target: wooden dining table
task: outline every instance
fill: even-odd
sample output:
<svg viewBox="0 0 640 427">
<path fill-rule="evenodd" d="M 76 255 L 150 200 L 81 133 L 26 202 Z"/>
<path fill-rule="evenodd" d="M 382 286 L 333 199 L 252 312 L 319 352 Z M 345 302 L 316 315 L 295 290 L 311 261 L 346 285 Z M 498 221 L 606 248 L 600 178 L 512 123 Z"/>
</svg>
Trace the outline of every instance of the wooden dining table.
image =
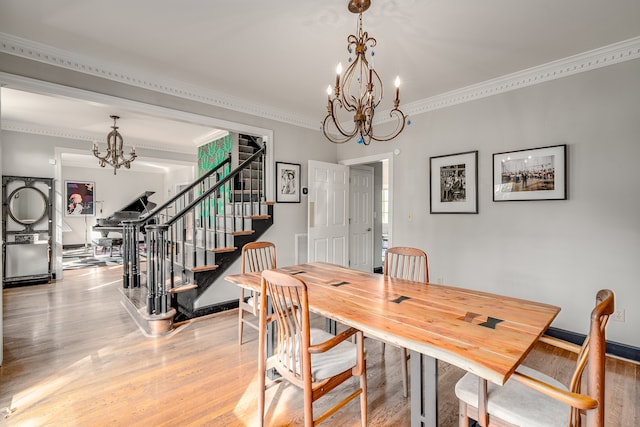
<svg viewBox="0 0 640 427">
<path fill-rule="evenodd" d="M 544 333 L 560 311 L 556 306 L 490 293 L 437 284 L 425 283 L 387 277 L 381 274 L 368 273 L 328 263 L 316 262 L 279 268 L 278 270 L 297 276 L 307 284 L 310 310 L 329 319 L 363 331 L 366 335 L 410 350 L 411 398 L 411 426 L 437 427 L 437 359 L 452 364 L 495 384 L 503 385 L 531 351 L 539 337 Z M 228 275 L 225 279 L 244 288 L 260 290 L 261 280 L 260 273 Z"/>
</svg>

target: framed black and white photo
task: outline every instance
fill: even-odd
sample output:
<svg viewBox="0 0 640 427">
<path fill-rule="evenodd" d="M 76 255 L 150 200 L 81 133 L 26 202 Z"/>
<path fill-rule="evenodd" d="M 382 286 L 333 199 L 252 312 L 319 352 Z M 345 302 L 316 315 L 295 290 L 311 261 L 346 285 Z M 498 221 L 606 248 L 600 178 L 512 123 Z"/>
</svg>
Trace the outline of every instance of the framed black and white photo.
<svg viewBox="0 0 640 427">
<path fill-rule="evenodd" d="M 276 202 L 281 203 L 300 203 L 300 181 L 301 165 L 297 164 L 281 162 L 276 162 Z"/>
<path fill-rule="evenodd" d="M 66 208 L 65 215 L 68 216 L 93 216 L 95 213 L 94 207 L 95 195 L 95 183 L 91 181 L 65 181 Z"/>
<path fill-rule="evenodd" d="M 462 153 L 430 157 L 430 213 L 434 214 L 443 213 L 463 213 L 478 214 L 478 170 L 477 165 L 478 151 L 471 151 Z"/>
<path fill-rule="evenodd" d="M 566 200 L 567 196 L 566 161 L 566 151 L 567 145 L 560 145 L 493 154 L 493 201 L 500 201 L 561 200 Z"/>
</svg>

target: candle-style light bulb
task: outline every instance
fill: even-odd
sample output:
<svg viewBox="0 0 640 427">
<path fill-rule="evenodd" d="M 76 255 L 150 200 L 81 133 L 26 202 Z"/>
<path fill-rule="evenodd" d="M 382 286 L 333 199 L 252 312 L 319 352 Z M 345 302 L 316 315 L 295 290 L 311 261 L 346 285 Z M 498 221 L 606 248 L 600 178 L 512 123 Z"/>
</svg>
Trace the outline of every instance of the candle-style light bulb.
<svg viewBox="0 0 640 427">
<path fill-rule="evenodd" d="M 336 83 L 335 85 L 336 89 L 336 93 L 338 93 L 339 89 L 340 79 L 342 71 L 342 64 L 340 63 L 339 62 L 336 68 Z"/>
<path fill-rule="evenodd" d="M 395 100 L 396 104 L 399 103 L 399 93 L 400 81 L 399 76 L 397 76 L 394 82 L 396 89 L 396 96 Z"/>
</svg>

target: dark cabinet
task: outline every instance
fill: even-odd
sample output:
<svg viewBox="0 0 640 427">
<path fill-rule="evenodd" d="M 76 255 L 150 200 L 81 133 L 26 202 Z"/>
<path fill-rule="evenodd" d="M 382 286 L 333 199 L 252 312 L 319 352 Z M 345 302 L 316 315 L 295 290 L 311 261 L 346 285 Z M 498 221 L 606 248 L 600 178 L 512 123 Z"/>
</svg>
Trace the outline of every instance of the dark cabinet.
<svg viewBox="0 0 640 427">
<path fill-rule="evenodd" d="M 3 194 L 3 286 L 8 287 L 29 284 L 50 282 L 52 278 L 53 194 L 53 179 L 49 178 L 20 177 L 15 176 L 2 176 Z"/>
</svg>

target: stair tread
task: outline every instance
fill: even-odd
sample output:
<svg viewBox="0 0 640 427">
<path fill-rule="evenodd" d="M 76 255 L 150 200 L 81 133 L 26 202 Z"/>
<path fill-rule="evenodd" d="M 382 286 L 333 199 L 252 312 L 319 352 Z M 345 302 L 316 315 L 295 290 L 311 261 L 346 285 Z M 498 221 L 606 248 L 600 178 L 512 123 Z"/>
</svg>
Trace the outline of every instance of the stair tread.
<svg viewBox="0 0 640 427">
<path fill-rule="evenodd" d="M 235 247 L 222 247 L 218 248 L 212 249 L 212 252 L 216 253 L 220 253 L 233 252 L 237 250 L 239 248 Z"/>
<path fill-rule="evenodd" d="M 170 293 L 179 293 L 188 291 L 194 289 L 198 288 L 198 285 L 194 283 L 187 283 L 173 288 L 168 291 Z"/>
<path fill-rule="evenodd" d="M 256 230 L 248 230 L 244 231 L 237 231 L 229 233 L 233 235 L 233 236 L 250 235 L 256 232 L 254 231 Z"/>
<path fill-rule="evenodd" d="M 205 266 L 200 266 L 192 268 L 190 269 L 194 272 L 198 272 L 211 271 L 215 270 L 220 266 L 216 265 L 203 265 Z"/>
<path fill-rule="evenodd" d="M 254 230 L 234 230 L 236 231 L 231 230 L 217 229 L 216 231 L 217 233 L 221 233 L 237 235 L 245 235 L 252 234 L 256 231 Z M 235 234 L 237 233 L 242 233 L 240 234 Z"/>
</svg>

